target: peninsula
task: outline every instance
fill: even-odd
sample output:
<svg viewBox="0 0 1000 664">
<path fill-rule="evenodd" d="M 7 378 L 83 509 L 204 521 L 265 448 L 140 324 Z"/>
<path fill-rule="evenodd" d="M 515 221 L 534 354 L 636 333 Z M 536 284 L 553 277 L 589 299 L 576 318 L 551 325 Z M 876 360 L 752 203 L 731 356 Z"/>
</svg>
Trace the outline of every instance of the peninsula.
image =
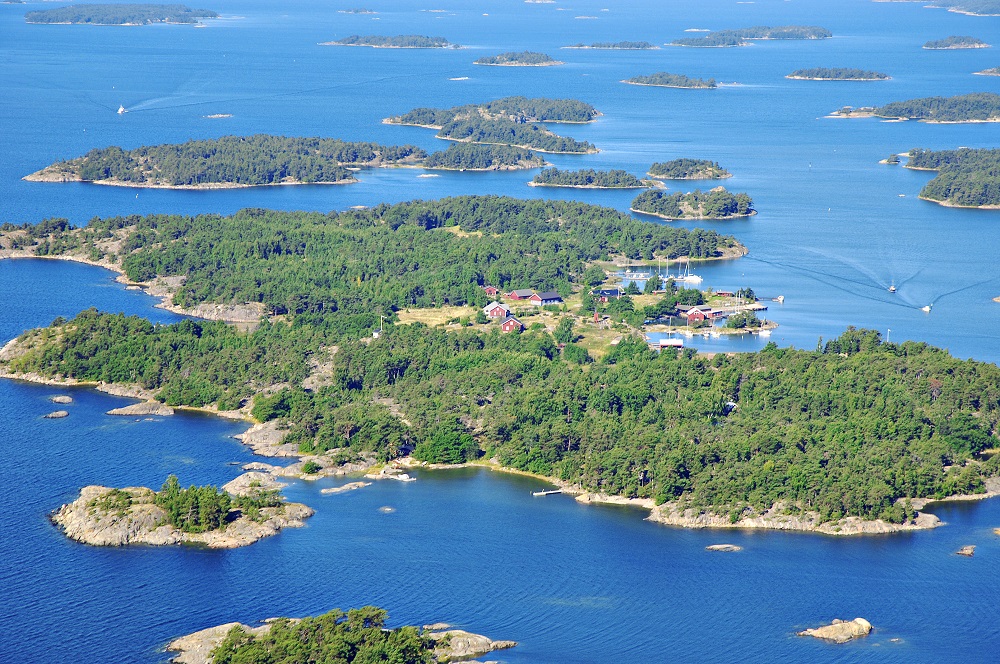
<svg viewBox="0 0 1000 664">
<path fill-rule="evenodd" d="M 882 81 L 891 79 L 889 75 L 876 71 L 853 68 L 828 68 L 821 67 L 817 68 L 799 69 L 786 76 L 786 78 L 796 80 L 835 81 Z"/>
<path fill-rule="evenodd" d="M 827 39 L 833 36 L 829 30 L 815 26 L 781 26 L 777 27 L 757 26 L 748 28 L 710 32 L 702 36 L 682 38 L 672 41 L 669 45 L 691 47 L 728 47 L 745 46 L 752 40 L 806 40 Z"/>
<path fill-rule="evenodd" d="M 972 93 L 950 97 L 928 97 L 890 103 L 879 107 L 845 107 L 833 113 L 834 117 L 878 117 L 897 120 L 916 120 L 929 123 L 980 123 L 1000 121 L 1000 95 L 992 93 Z"/>
<path fill-rule="evenodd" d="M 950 50 L 990 48 L 989 44 L 977 38 L 969 36 L 950 36 L 940 40 L 932 40 L 925 43 L 922 48 L 928 50 Z"/>
<path fill-rule="evenodd" d="M 529 184 L 529 186 L 566 187 L 573 188 L 596 189 L 625 189 L 646 188 L 653 184 L 649 181 L 643 181 L 624 170 L 596 171 L 591 169 L 572 171 L 560 170 L 554 167 L 540 171 Z"/>
<path fill-rule="evenodd" d="M 704 89 L 713 89 L 717 87 L 715 79 L 708 79 L 690 78 L 684 75 L 674 74 L 664 72 L 654 73 L 655 74 L 637 76 L 623 80 L 621 82 L 634 85 L 679 88 Z"/>
<path fill-rule="evenodd" d="M 341 39 L 319 43 L 323 46 L 356 46 L 378 48 L 414 49 L 445 48 L 456 49 L 462 46 L 454 44 L 442 37 L 434 37 L 418 35 L 400 35 L 392 36 L 370 35 L 352 35 Z"/>
<path fill-rule="evenodd" d="M 921 189 L 920 198 L 950 207 L 965 207 L 983 209 L 1000 209 L 1000 189 L 997 173 L 1000 173 L 1000 149 L 977 149 L 961 148 L 956 150 L 935 151 L 920 149 L 911 150 L 905 167 L 910 169 L 936 171 L 937 175 Z"/>
<path fill-rule="evenodd" d="M 658 179 L 675 180 L 725 179 L 733 175 L 714 161 L 681 158 L 665 162 L 657 162 L 652 164 L 648 172 L 649 176 Z"/>
<path fill-rule="evenodd" d="M 56 163 L 25 177 L 27 181 L 46 182 L 82 181 L 109 185 L 176 189 L 229 188 L 271 185 L 306 184 L 343 184 L 357 181 L 351 168 L 363 168 L 394 165 L 414 165 L 428 155 L 416 146 L 386 146 L 368 142 L 352 142 L 322 138 L 294 138 L 259 134 L 251 136 L 225 136 L 217 139 L 195 140 L 184 143 L 142 147 L 127 151 L 117 147 L 92 150 L 82 157 Z"/>
<path fill-rule="evenodd" d="M 266 475 L 253 472 L 254 482 L 235 480 L 220 491 L 213 486 L 181 488 L 176 476 L 171 475 L 158 493 L 142 486 L 119 489 L 97 486 L 84 487 L 77 499 L 53 513 L 52 520 L 70 538 L 87 544 L 101 546 L 199 544 L 211 548 L 233 548 L 247 545 L 278 532 L 285 527 L 299 527 L 314 512 L 303 504 L 284 502 L 273 487 L 282 486 Z"/>
<path fill-rule="evenodd" d="M 46 10 L 31 11 L 25 14 L 25 22 L 33 24 L 81 24 L 115 26 L 139 26 L 159 23 L 172 24 L 196 24 L 201 19 L 209 19 L 218 18 L 219 14 L 213 11 L 202 9 L 193 9 L 181 4 L 80 4 Z"/>
<path fill-rule="evenodd" d="M 690 350 L 654 352 L 631 323 L 614 323 L 615 344 L 592 321 L 591 290 L 608 278 L 600 264 L 733 256 L 745 252 L 735 240 L 709 231 L 645 222 L 616 211 L 571 201 L 522 200 L 495 196 L 467 196 L 326 214 L 248 209 L 231 216 L 136 216 L 92 220 L 82 229 L 60 221 L 0 228 L 3 251 L 104 261 L 137 282 L 170 284 L 175 305 L 258 303 L 267 317 L 253 332 L 222 323 L 190 320 L 159 326 L 137 317 L 89 311 L 26 333 L 0 351 L 0 372 L 40 379 L 137 383 L 165 405 L 247 409 L 254 419 L 274 426 L 285 446 L 345 464 L 363 454 L 389 463 L 407 454 L 432 464 L 495 459 L 496 466 L 558 479 L 585 500 L 642 504 L 661 522 L 691 527 L 742 527 L 811 530 L 839 534 L 898 531 L 939 525 L 932 516 L 917 513 L 928 501 L 955 496 L 996 496 L 1000 459 L 980 454 L 1000 445 L 994 432 L 1000 413 L 997 400 L 976 398 L 1000 385 L 1000 366 L 959 359 L 921 342 L 885 343 L 877 331 L 852 329 L 810 351 L 768 346 L 758 352 L 707 357 Z M 548 321 L 517 334 L 500 332 L 498 322 L 473 322 L 488 300 L 487 283 L 502 293 L 520 289 L 559 293 L 568 306 L 524 307 L 527 321 Z M 643 322 L 646 312 L 624 296 L 598 305 L 609 319 Z M 701 295 L 670 286 L 654 301 L 666 310 Z M 469 318 L 445 325 L 417 322 L 424 312 L 440 316 L 445 307 Z M 865 384 L 870 399 L 858 398 L 857 384 Z M 537 410 L 541 394 L 553 408 Z M 381 315 L 387 323 L 373 340 Z"/>
<path fill-rule="evenodd" d="M 641 193 L 633 201 L 630 207 L 632 211 L 655 216 L 668 220 L 704 219 L 717 220 L 724 220 L 750 216 L 756 214 L 750 197 L 746 193 L 732 194 L 722 187 L 716 187 L 707 192 L 696 191 L 687 193 L 668 194 L 662 191 L 652 190 Z"/>
<path fill-rule="evenodd" d="M 545 166 L 546 162 L 532 152 L 522 148 L 503 145 L 461 143 L 450 146 L 447 150 L 431 154 L 422 164 L 423 168 L 435 170 L 485 171 L 501 171 L 530 169 Z"/>
<path fill-rule="evenodd" d="M 281 618 L 271 619 L 256 628 L 235 622 L 210 628 L 181 637 L 169 643 L 166 650 L 178 653 L 171 661 L 180 664 L 226 664 L 234 662 L 275 661 L 282 653 L 309 651 L 309 662 L 353 662 L 370 661 L 368 653 L 395 653 L 390 661 L 396 664 L 427 664 L 434 662 L 462 661 L 494 651 L 517 646 L 514 641 L 496 641 L 439 623 L 421 628 L 407 626 L 390 629 L 385 627 L 388 615 L 384 610 L 371 606 L 345 611 L 335 609 L 323 615 L 298 619 Z"/>
<path fill-rule="evenodd" d="M 621 41 L 619 42 L 597 42 L 590 44 L 578 43 L 573 45 L 561 47 L 565 49 L 581 49 L 610 50 L 656 50 L 660 48 L 649 42 L 643 41 Z"/>
<path fill-rule="evenodd" d="M 973 16 L 1000 16 L 1000 0 L 935 0 L 924 7 L 933 8 L 945 8 L 950 12 Z M 906 0 L 875 0 L 878 1 L 908 1 Z"/>
<path fill-rule="evenodd" d="M 472 64 L 490 66 L 551 66 L 565 64 L 564 62 L 556 60 L 547 54 L 528 51 L 520 52 L 507 52 L 492 56 L 485 56 L 474 61 Z"/>
<path fill-rule="evenodd" d="M 395 116 L 382 120 L 388 124 L 398 124 L 438 129 L 437 137 L 441 139 L 486 144 L 504 145 L 548 153 L 597 153 L 597 149 L 593 144 L 558 135 L 537 122 L 590 122 L 600 114 L 591 106 L 576 100 L 530 99 L 523 97 L 508 97 L 484 104 L 459 106 L 448 109 L 418 108 L 400 116 Z"/>
</svg>

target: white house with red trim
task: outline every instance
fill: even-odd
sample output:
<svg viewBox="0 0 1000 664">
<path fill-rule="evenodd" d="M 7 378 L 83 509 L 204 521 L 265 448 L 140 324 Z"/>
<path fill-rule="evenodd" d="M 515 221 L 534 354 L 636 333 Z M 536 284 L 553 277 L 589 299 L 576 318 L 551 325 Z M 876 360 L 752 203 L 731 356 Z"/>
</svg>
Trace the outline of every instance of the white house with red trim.
<svg viewBox="0 0 1000 664">
<path fill-rule="evenodd" d="M 488 318 L 499 319 L 503 319 L 510 316 L 510 308 L 504 304 L 494 301 L 482 309 Z"/>
</svg>

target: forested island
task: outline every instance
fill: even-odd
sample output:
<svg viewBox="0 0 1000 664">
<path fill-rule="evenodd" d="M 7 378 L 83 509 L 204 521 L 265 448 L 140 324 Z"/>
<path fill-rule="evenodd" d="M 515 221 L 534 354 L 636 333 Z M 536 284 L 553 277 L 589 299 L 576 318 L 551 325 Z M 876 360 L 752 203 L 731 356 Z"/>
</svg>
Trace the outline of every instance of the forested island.
<svg viewBox="0 0 1000 664">
<path fill-rule="evenodd" d="M 925 43 L 922 48 L 928 50 L 947 50 L 968 49 L 989 48 L 990 45 L 980 39 L 969 36 L 950 36 L 940 40 L 932 40 Z"/>
<path fill-rule="evenodd" d="M 627 189 L 632 188 L 645 188 L 650 186 L 649 180 L 645 182 L 624 170 L 598 171 L 591 169 L 571 171 L 561 170 L 555 167 L 540 171 L 529 184 L 533 186 L 541 186 L 602 189 L 609 188 Z"/>
<path fill-rule="evenodd" d="M 462 661 L 494 651 L 517 646 L 514 641 L 495 641 L 441 624 L 419 627 L 405 626 L 391 629 L 386 627 L 388 613 L 372 605 L 343 612 L 337 608 L 320 616 L 297 619 L 280 618 L 268 620 L 257 628 L 235 622 L 199 631 L 172 641 L 166 650 L 181 653 L 173 660 L 193 664 L 275 664 L 281 662 L 321 662 L 333 664 L 367 664 L 377 662 L 396 664 L 432 664 L 436 662 Z"/>
<path fill-rule="evenodd" d="M 72 539 L 88 544 L 100 546 L 201 544 L 210 548 L 233 548 L 250 544 L 262 538 L 275 534 L 284 527 L 298 527 L 314 512 L 304 505 L 284 502 L 276 490 L 262 487 L 260 481 L 242 483 L 236 479 L 221 490 L 213 486 L 181 488 L 177 476 L 170 475 L 158 492 L 141 486 L 118 489 L 96 486 L 85 487 L 77 500 L 63 506 L 52 515 L 52 520 Z"/>
<path fill-rule="evenodd" d="M 1000 16 L 1000 0 L 935 0 L 930 4 L 925 6 L 932 8 L 946 8 L 948 11 L 973 16 Z"/>
<path fill-rule="evenodd" d="M 1000 76 L 1000 67 L 992 67 L 994 68 L 989 68 L 978 72 L 974 72 L 975 75 L 990 76 Z"/>
<path fill-rule="evenodd" d="M 660 47 L 645 41 L 621 41 L 619 42 L 597 42 L 590 44 L 579 43 L 564 47 L 566 49 L 586 49 L 609 50 L 654 50 Z"/>
<path fill-rule="evenodd" d="M 1000 209 L 1000 149 L 977 149 L 963 148 L 955 150 L 934 151 L 922 149 L 910 150 L 906 168 L 937 171 L 937 175 L 920 191 L 920 198 L 947 206 L 992 209 Z"/>
<path fill-rule="evenodd" d="M 828 68 L 821 67 L 817 68 L 798 69 L 785 77 L 797 80 L 842 81 L 878 81 L 889 80 L 890 76 L 881 72 L 852 68 Z"/>
<path fill-rule="evenodd" d="M 377 12 L 373 10 L 365 8 L 352 8 L 350 9 L 346 9 L 338 10 L 338 13 L 350 14 L 365 15 L 370 15 L 377 14 Z"/>
<path fill-rule="evenodd" d="M 217 139 L 195 140 L 184 143 L 142 147 L 130 150 L 113 147 L 92 150 L 82 157 L 57 163 L 23 178 L 30 181 L 60 182 L 79 181 L 128 186 L 175 188 L 213 188 L 292 184 L 335 184 L 355 182 L 354 174 L 348 167 L 372 167 L 392 165 L 415 165 L 428 154 L 415 146 L 386 146 L 368 142 L 354 142 L 321 138 L 296 138 L 258 134 L 251 136 L 225 136 Z"/>
<path fill-rule="evenodd" d="M 927 526 L 909 500 L 982 492 L 998 471 L 998 456 L 979 456 L 1000 443 L 993 434 L 1000 419 L 1000 367 L 956 358 L 920 342 L 884 343 L 877 331 L 853 329 L 808 351 L 767 346 L 760 352 L 706 357 L 689 350 L 656 353 L 625 327 L 597 361 L 574 340 L 577 330 L 590 335 L 589 317 L 559 312 L 561 348 L 543 325 L 519 334 L 501 334 L 495 325 L 450 328 L 392 323 L 405 308 L 486 303 L 482 287 L 555 289 L 567 295 L 592 283 L 597 260 L 716 256 L 738 246 L 733 238 L 648 223 L 608 209 L 567 201 L 535 201 L 476 196 L 390 205 L 330 214 L 245 210 L 232 216 L 134 216 L 92 220 L 82 229 L 58 220 L 1 229 L 0 243 L 28 255 L 60 255 L 105 262 L 139 283 L 174 280 L 174 304 L 261 302 L 270 315 L 253 333 L 218 322 L 185 320 L 169 325 L 91 310 L 23 335 L 5 347 L 0 364 L 5 374 L 137 383 L 168 404 L 249 408 L 256 420 L 284 422 L 286 441 L 345 462 L 366 451 L 388 461 L 410 448 L 425 461 L 495 459 L 502 466 L 551 477 L 568 489 L 644 500 L 656 520 L 684 525 L 712 523 L 805 529 L 841 534 Z M 314 375 L 316 358 L 331 366 L 320 383 Z M 390 318 L 379 339 L 370 339 L 381 314 Z M 630 306 L 626 298 L 614 301 L 616 316 Z M 670 307 L 680 293 L 664 294 Z"/>
<path fill-rule="evenodd" d="M 474 61 L 475 65 L 498 66 L 549 66 L 565 64 L 564 62 L 556 60 L 547 54 L 528 51 L 520 52 L 507 52 L 492 56 L 485 56 Z"/>
<path fill-rule="evenodd" d="M 503 145 L 460 143 L 451 146 L 446 150 L 434 153 L 424 160 L 422 166 L 427 169 L 452 170 L 498 171 L 531 169 L 547 165 L 543 159 L 527 149 Z"/>
<path fill-rule="evenodd" d="M 680 180 L 715 179 L 723 179 L 732 177 L 732 174 L 715 162 L 708 160 L 701 160 L 682 158 L 664 162 L 657 162 L 652 164 L 648 172 L 649 176 L 659 179 Z"/>
<path fill-rule="evenodd" d="M 994 122 L 1000 120 L 1000 95 L 992 93 L 973 93 L 949 97 L 928 97 L 890 103 L 880 107 L 844 107 L 832 115 L 847 117 L 878 117 L 903 120 L 917 120 L 930 123 L 971 123 Z"/>
<path fill-rule="evenodd" d="M 461 48 L 460 45 L 454 44 L 442 37 L 434 37 L 418 35 L 399 35 L 393 36 L 371 35 L 352 35 L 341 39 L 319 43 L 324 46 L 358 46 L 378 48 L 420 49 L 437 48 Z"/>
<path fill-rule="evenodd" d="M 696 190 L 694 192 L 669 194 L 661 191 L 653 190 L 643 192 L 634 199 L 630 207 L 632 211 L 648 214 L 669 220 L 696 219 L 722 220 L 750 216 L 757 213 L 752 206 L 752 199 L 745 193 L 734 194 L 721 187 L 716 187 L 707 192 Z"/>
<path fill-rule="evenodd" d="M 450 140 L 511 146 L 551 153 L 594 153 L 598 150 L 593 144 L 558 135 L 536 122 L 590 122 L 600 115 L 593 106 L 580 101 L 539 98 L 508 97 L 484 104 L 459 106 L 448 109 L 418 108 L 402 115 L 385 118 L 384 123 L 417 126 L 438 129 L 437 137 Z"/>
<path fill-rule="evenodd" d="M 806 40 L 825 39 L 833 36 L 829 30 L 815 26 L 782 26 L 776 27 L 757 26 L 748 28 L 710 32 L 702 36 L 682 38 L 672 41 L 670 45 L 692 47 L 733 47 L 746 45 L 748 41 L 757 40 Z"/>
<path fill-rule="evenodd" d="M 159 23 L 182 24 L 196 24 L 200 19 L 211 18 L 218 18 L 218 12 L 202 9 L 192 9 L 182 4 L 80 4 L 46 10 L 31 11 L 25 14 L 25 22 L 35 24 L 79 24 L 135 26 Z"/>
<path fill-rule="evenodd" d="M 691 78 L 685 75 L 673 74 L 665 72 L 661 72 L 648 75 L 642 75 L 633 77 L 622 81 L 624 83 L 635 85 L 679 88 L 706 89 L 716 88 L 717 86 L 715 79 L 707 79 Z"/>
</svg>

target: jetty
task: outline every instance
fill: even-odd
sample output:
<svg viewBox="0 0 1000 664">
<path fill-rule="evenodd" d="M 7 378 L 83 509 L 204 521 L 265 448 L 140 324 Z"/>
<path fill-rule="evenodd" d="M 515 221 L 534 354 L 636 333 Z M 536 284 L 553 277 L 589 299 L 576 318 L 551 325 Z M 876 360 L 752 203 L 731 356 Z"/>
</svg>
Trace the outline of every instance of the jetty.
<svg viewBox="0 0 1000 664">
<path fill-rule="evenodd" d="M 562 493 L 562 489 L 556 489 L 552 490 L 537 491 L 531 493 L 534 496 L 545 496 Z"/>
</svg>

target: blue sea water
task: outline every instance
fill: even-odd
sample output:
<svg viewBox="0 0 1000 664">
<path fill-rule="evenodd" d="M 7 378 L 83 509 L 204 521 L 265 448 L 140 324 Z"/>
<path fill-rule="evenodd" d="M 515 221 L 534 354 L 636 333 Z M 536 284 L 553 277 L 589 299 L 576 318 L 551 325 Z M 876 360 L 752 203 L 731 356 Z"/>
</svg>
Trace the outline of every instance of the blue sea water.
<svg viewBox="0 0 1000 664">
<path fill-rule="evenodd" d="M 131 28 L 25 25 L 22 12 L 48 4 L 0 5 L 0 139 L 0 222 L 31 222 L 57 215 L 81 224 L 96 215 L 231 212 L 247 206 L 322 210 L 469 193 L 578 199 L 626 210 L 634 193 L 528 188 L 531 173 L 446 173 L 423 179 L 414 168 L 365 171 L 360 184 L 192 192 L 24 182 L 19 178 L 52 162 L 107 145 L 134 146 L 234 134 L 316 135 L 445 148 L 430 130 L 382 125 L 381 118 L 419 106 L 451 106 L 513 94 L 575 97 L 591 102 L 605 114 L 595 124 L 552 127 L 602 149 L 596 156 L 551 155 L 558 167 L 623 168 L 640 175 L 652 162 L 681 157 L 714 158 L 735 174 L 724 186 L 751 194 L 760 213 L 751 219 L 708 225 L 742 240 L 752 252 L 744 259 L 696 266 L 706 286 L 786 296 L 765 314 L 781 324 L 769 340 L 809 348 L 852 324 L 945 347 L 961 357 L 1000 361 L 998 334 L 1000 213 L 947 209 L 915 198 L 930 175 L 877 164 L 880 158 L 912 148 L 997 147 L 1000 125 L 923 125 L 824 118 L 832 109 L 931 95 L 1000 90 L 1000 80 L 971 74 L 999 64 L 992 50 L 933 52 L 919 49 L 926 40 L 967 33 L 1000 45 L 1000 19 L 963 16 L 910 3 L 805 0 L 604 2 L 585 0 L 533 5 L 511 0 L 371 2 L 377 16 L 336 13 L 358 3 L 225 1 L 204 4 L 224 15 L 203 29 L 186 26 Z M 947 526 L 928 533 L 846 540 L 808 535 L 684 531 L 648 524 L 636 510 L 578 505 L 568 497 L 531 498 L 538 482 L 477 471 L 423 472 L 415 483 L 382 483 L 340 496 L 321 496 L 325 483 L 291 485 L 286 494 L 317 509 L 307 526 L 235 551 L 142 548 L 96 549 L 66 541 L 45 517 L 87 483 L 157 486 L 171 472 L 187 483 L 226 483 L 252 456 L 232 438 L 243 426 L 196 414 L 132 422 L 103 415 L 123 400 L 77 389 L 65 420 L 44 420 L 56 389 L 0 380 L 0 423 L 10 486 L 0 496 L 0 661 L 161 662 L 167 639 L 221 622 L 307 614 L 373 602 L 388 609 L 394 624 L 445 621 L 522 644 L 497 656 L 507 662 L 752 661 L 994 661 L 1000 630 L 996 625 L 999 503 L 939 507 Z M 0 341 L 90 306 L 173 321 L 146 296 L 125 291 L 104 270 L 55 261 L 4 261 L 0 263 Z M 664 49 L 640 52 L 557 50 L 575 42 L 642 40 L 663 44 L 693 28 L 719 29 L 761 24 L 822 24 L 837 36 L 822 42 L 763 42 L 739 49 Z M 441 35 L 468 48 L 452 52 L 321 47 L 318 42 L 364 33 Z M 792 636 L 797 629 L 857 614 L 877 625 L 872 637 L 840 648 Z M 887 71 L 894 79 L 883 84 L 786 81 L 784 74 L 808 66 L 853 66 Z M 663 70 L 739 84 L 707 92 L 625 86 L 620 79 Z M 523 48 L 548 52 L 568 64 L 550 68 L 484 68 L 470 64 L 481 55 Z M 697 340 L 703 350 L 750 350 L 763 342 L 750 338 Z M 703 547 L 724 540 L 746 547 L 737 555 L 709 555 Z M 951 554 L 964 543 L 980 546 L 972 560 Z"/>
</svg>

